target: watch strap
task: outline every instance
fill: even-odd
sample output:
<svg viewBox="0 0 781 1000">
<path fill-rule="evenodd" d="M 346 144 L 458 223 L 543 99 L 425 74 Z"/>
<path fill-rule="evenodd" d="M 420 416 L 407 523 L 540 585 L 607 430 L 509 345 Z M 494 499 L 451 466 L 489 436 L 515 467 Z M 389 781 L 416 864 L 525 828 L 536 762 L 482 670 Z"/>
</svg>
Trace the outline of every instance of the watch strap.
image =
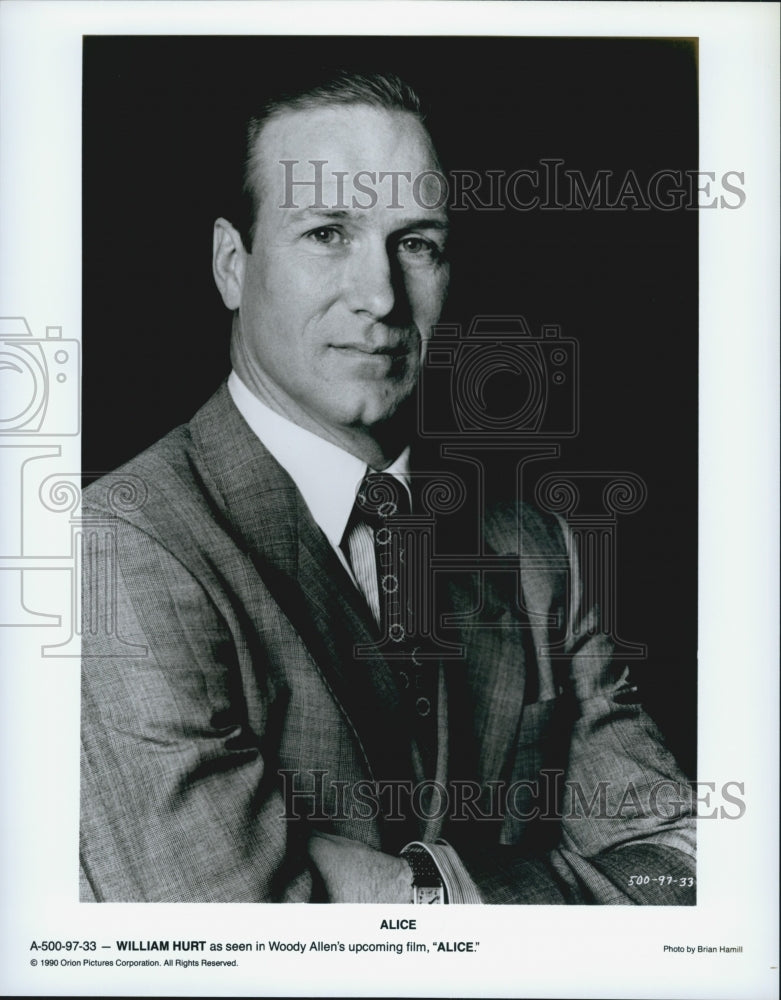
<svg viewBox="0 0 781 1000">
<path fill-rule="evenodd" d="M 447 893 L 441 873 L 433 857 L 423 842 L 414 842 L 409 844 L 401 852 L 401 856 L 409 863 L 413 876 L 413 902 L 417 903 L 424 901 L 429 904 L 434 902 L 447 903 Z M 438 899 L 431 897 L 434 893 L 438 895 Z"/>
</svg>

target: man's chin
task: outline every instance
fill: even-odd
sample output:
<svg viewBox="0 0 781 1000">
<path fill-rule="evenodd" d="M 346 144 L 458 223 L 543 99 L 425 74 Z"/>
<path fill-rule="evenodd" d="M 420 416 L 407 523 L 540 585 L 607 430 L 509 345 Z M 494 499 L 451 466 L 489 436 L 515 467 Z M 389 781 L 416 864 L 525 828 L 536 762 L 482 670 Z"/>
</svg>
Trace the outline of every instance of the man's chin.
<svg viewBox="0 0 781 1000">
<path fill-rule="evenodd" d="M 411 391 L 395 395 L 391 398 L 385 397 L 377 399 L 365 400 L 356 413 L 356 418 L 352 424 L 355 429 L 359 429 L 376 438 L 385 437 L 395 430 L 400 431 L 408 426 L 408 417 L 412 410 L 411 401 L 413 395 Z"/>
</svg>

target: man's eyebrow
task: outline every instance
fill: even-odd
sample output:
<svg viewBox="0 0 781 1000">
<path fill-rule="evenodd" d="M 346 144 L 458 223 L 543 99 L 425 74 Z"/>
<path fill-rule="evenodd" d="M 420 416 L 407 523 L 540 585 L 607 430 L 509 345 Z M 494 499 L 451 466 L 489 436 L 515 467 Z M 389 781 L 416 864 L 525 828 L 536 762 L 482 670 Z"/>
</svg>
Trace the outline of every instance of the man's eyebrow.
<svg viewBox="0 0 781 1000">
<path fill-rule="evenodd" d="M 296 222 L 300 220 L 311 219 L 342 220 L 349 218 L 356 214 L 344 209 L 330 209 L 325 207 L 324 208 L 311 207 L 307 207 L 286 209 L 288 213 L 288 217 L 292 222 Z"/>
<path fill-rule="evenodd" d="M 450 227 L 448 220 L 445 218 L 429 217 L 425 216 L 407 221 L 405 220 L 399 230 L 426 229 L 434 229 L 443 231 L 447 231 Z"/>
<path fill-rule="evenodd" d="M 366 216 L 362 209 L 341 209 L 322 207 L 309 206 L 305 207 L 287 209 L 287 217 L 290 223 L 294 224 L 305 221 L 336 221 L 353 220 L 360 221 Z M 423 228 L 440 230 L 446 232 L 450 227 L 447 218 L 424 216 L 408 219 L 402 219 L 396 231 L 405 231 Z"/>
</svg>

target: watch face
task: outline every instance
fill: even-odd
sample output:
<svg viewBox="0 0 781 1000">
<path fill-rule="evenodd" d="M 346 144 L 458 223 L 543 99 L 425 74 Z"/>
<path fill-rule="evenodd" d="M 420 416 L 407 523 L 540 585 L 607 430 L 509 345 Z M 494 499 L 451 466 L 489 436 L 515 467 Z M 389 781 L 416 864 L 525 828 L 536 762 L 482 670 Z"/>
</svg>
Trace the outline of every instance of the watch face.
<svg viewBox="0 0 781 1000">
<path fill-rule="evenodd" d="M 416 897 L 415 902 L 418 904 L 439 904 L 443 903 L 443 891 L 442 887 L 427 887 L 415 886 Z"/>
</svg>

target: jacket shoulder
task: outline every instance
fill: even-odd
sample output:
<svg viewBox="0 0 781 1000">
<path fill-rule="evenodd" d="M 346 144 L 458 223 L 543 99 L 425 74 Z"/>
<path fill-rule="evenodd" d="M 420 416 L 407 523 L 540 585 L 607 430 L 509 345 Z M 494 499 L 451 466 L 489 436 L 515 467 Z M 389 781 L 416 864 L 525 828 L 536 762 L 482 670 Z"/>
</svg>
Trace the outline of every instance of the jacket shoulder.
<svg viewBox="0 0 781 1000">
<path fill-rule="evenodd" d="M 211 471 L 208 456 L 204 454 L 198 437 L 204 423 L 219 423 L 229 403 L 224 385 L 195 415 L 190 422 L 175 428 L 132 459 L 89 485 L 82 494 L 82 515 L 115 520 L 144 532 L 173 552 L 179 549 L 188 537 L 191 541 L 184 547 L 200 549 L 209 525 L 214 528 L 225 521 L 225 502 Z"/>
<path fill-rule="evenodd" d="M 176 428 L 141 453 L 111 472 L 105 474 L 85 488 L 82 495 L 82 507 L 85 512 L 109 515 L 141 524 L 150 517 L 155 507 L 175 504 L 188 494 L 195 492 L 195 474 L 190 433 L 187 424 Z"/>
</svg>

